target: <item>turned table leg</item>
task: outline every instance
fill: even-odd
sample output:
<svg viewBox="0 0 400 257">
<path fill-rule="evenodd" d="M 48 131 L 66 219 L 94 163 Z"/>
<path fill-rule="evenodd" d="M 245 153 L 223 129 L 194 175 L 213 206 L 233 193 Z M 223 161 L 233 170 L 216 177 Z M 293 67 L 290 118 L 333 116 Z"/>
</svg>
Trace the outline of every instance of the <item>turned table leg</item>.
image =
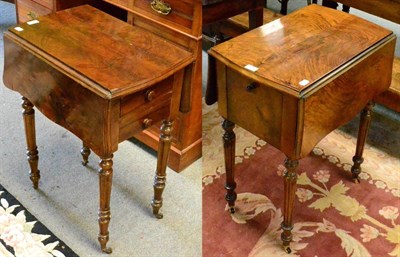
<svg viewBox="0 0 400 257">
<path fill-rule="evenodd" d="M 282 238 L 284 248 L 287 253 L 291 253 L 290 245 L 291 240 L 292 242 L 292 234 L 291 232 L 293 228 L 293 222 L 292 220 L 294 205 L 297 177 L 296 169 L 298 165 L 298 161 L 294 160 L 286 159 L 285 164 L 286 170 L 284 174 L 284 220 L 281 226 L 283 231 L 281 235 L 281 240 Z"/>
<path fill-rule="evenodd" d="M 99 173 L 99 178 L 100 200 L 100 206 L 98 214 L 99 230 L 98 240 L 101 246 L 101 250 L 106 253 L 112 253 L 112 248 L 105 246 L 109 240 L 109 233 L 108 229 L 111 216 L 110 207 L 110 201 L 112 184 L 113 168 L 112 169 L 113 163 L 112 159 L 113 155 L 109 155 L 109 156 L 102 158 L 98 165 L 100 166 Z"/>
<path fill-rule="evenodd" d="M 237 196 L 235 190 L 236 186 L 235 179 L 235 171 L 234 173 L 235 165 L 235 134 L 233 130 L 235 124 L 230 121 L 225 119 L 222 124 L 222 126 L 225 132 L 223 136 L 224 150 L 224 154 L 226 174 L 226 181 L 225 188 L 227 191 L 225 198 L 228 203 L 230 213 L 235 213 L 235 203 Z"/>
<path fill-rule="evenodd" d="M 33 105 L 26 97 L 22 97 L 23 117 L 25 130 L 27 146 L 27 157 L 30 167 L 30 178 L 33 183 L 33 186 L 36 190 L 38 187 L 40 176 L 40 172 L 38 169 L 38 162 L 39 158 L 36 143 L 35 120 Z"/>
<path fill-rule="evenodd" d="M 281 5 L 280 14 L 285 15 L 287 14 L 288 2 L 290 0 L 282 0 L 281 3 Z"/>
<path fill-rule="evenodd" d="M 80 152 L 82 156 L 82 165 L 85 166 L 87 165 L 89 156 L 91 152 L 90 150 L 91 149 L 87 147 L 85 143 L 84 142 Z"/>
<path fill-rule="evenodd" d="M 154 196 L 151 203 L 155 217 L 159 219 L 163 218 L 163 214 L 159 212 L 163 202 L 162 196 L 166 181 L 166 169 L 171 141 L 172 128 L 173 122 L 168 120 L 164 120 L 161 126 L 160 133 L 160 137 L 158 150 L 157 161 L 157 165 L 156 172 L 153 185 L 154 189 Z"/>
<path fill-rule="evenodd" d="M 354 163 L 351 169 L 352 174 L 352 178 L 355 183 L 359 183 L 360 182 L 359 177 L 358 177 L 361 171 L 361 163 L 362 165 L 364 159 L 362 158 L 365 143 L 366 141 L 367 135 L 371 120 L 371 116 L 373 104 L 373 102 L 369 102 L 366 107 L 365 107 L 361 113 L 360 117 L 360 121 L 358 135 L 355 155 L 353 158 L 353 163 Z"/>
</svg>

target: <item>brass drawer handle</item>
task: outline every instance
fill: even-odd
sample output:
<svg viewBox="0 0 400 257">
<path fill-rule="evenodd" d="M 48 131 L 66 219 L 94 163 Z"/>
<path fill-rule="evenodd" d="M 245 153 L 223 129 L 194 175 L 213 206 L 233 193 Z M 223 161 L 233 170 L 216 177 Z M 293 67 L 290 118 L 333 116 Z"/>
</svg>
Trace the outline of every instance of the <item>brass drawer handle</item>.
<svg viewBox="0 0 400 257">
<path fill-rule="evenodd" d="M 155 95 L 155 91 L 153 90 L 147 90 L 145 94 L 145 99 L 148 101 L 152 101 L 154 99 Z"/>
<path fill-rule="evenodd" d="M 151 126 L 152 126 L 153 121 L 151 121 L 153 120 L 149 118 L 145 118 L 143 121 L 143 128 L 145 128 L 145 129 Z"/>
<path fill-rule="evenodd" d="M 38 18 L 38 15 L 31 11 L 30 10 L 27 14 L 27 17 L 32 20 L 34 20 Z"/>
<path fill-rule="evenodd" d="M 169 4 L 163 2 L 165 1 L 162 0 L 153 0 L 150 5 L 151 5 L 151 8 L 156 12 L 163 15 L 168 15 L 171 11 L 172 9 Z"/>
</svg>

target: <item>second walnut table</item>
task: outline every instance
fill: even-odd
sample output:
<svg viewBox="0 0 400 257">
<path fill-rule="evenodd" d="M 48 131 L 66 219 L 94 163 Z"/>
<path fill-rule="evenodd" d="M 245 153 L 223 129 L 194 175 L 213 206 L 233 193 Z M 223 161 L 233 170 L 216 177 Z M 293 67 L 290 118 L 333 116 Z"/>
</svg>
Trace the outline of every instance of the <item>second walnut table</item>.
<svg viewBox="0 0 400 257">
<path fill-rule="evenodd" d="M 356 182 L 361 169 L 362 154 L 370 119 L 371 100 L 389 87 L 396 39 L 392 32 L 367 21 L 348 14 L 315 5 L 311 5 L 289 15 L 212 48 L 208 53 L 216 59 L 218 109 L 223 118 L 225 164 L 227 177 L 226 186 L 227 192 L 226 196 L 231 212 L 235 211 L 234 206 L 236 198 L 234 174 L 235 136 L 233 129 L 236 123 L 280 150 L 286 155 L 284 181 L 284 220 L 282 224 L 282 239 L 285 250 L 290 253 L 289 243 L 292 239 L 293 215 L 297 176 L 296 170 L 299 160 L 309 154 L 315 145 L 330 132 L 351 120 L 362 110 L 356 153 L 353 159 L 352 176 Z"/>
</svg>

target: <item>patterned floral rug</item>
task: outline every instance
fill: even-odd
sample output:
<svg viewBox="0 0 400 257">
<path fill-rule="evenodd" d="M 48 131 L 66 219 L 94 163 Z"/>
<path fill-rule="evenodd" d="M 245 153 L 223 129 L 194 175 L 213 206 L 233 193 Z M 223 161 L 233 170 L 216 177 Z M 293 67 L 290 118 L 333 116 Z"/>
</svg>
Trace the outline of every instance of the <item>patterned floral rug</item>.
<svg viewBox="0 0 400 257">
<path fill-rule="evenodd" d="M 298 169 L 299 178 L 296 195 L 292 249 L 292 256 L 322 257 L 331 256 L 367 257 L 372 256 L 400 256 L 400 120 L 398 115 L 389 117 L 375 113 L 364 153 L 363 171 L 360 175 L 362 183 L 354 184 L 350 179 L 350 169 L 355 148 L 358 119 L 335 131 L 322 140 L 308 157 L 301 160 Z M 203 106 L 203 256 L 234 257 L 261 257 L 290 256 L 282 250 L 280 240 L 283 200 L 283 168 L 284 155 L 266 142 L 257 138 L 241 128 L 234 129 L 237 137 L 236 152 L 236 177 L 238 198 L 236 203 L 237 211 L 233 216 L 228 213 L 224 196 L 225 171 L 223 164 L 223 157 L 221 120 L 214 106 Z"/>
<path fill-rule="evenodd" d="M 0 256 L 3 257 L 58 257 L 78 257 L 78 255 L 74 252 L 52 233 L 20 204 L 11 194 L 0 185 Z"/>
</svg>

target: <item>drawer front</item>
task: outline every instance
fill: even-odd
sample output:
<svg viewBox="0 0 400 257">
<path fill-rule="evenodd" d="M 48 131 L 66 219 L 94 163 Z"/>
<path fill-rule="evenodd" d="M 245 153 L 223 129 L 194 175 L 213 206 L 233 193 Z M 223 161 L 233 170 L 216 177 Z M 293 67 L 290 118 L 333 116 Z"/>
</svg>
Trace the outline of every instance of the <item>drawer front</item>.
<svg viewBox="0 0 400 257">
<path fill-rule="evenodd" d="M 18 17 L 18 22 L 21 23 L 34 19 L 35 16 L 40 16 L 48 14 L 52 12 L 52 10 L 45 7 L 35 2 L 28 0 L 17 0 L 16 3 L 17 3 Z"/>
<path fill-rule="evenodd" d="M 135 121 L 133 121 L 127 124 L 123 127 L 120 127 L 119 140 L 119 142 L 121 142 L 132 137 L 145 129 L 146 129 L 157 123 L 162 120 L 168 117 L 170 112 L 170 105 L 168 104 L 156 110 L 154 110 L 150 113 L 148 113 L 143 117 Z"/>
<path fill-rule="evenodd" d="M 188 28 L 192 28 L 192 20 L 194 9 L 193 3 L 186 2 L 181 0 L 165 0 L 164 3 L 169 5 L 171 12 L 167 15 L 163 15 L 156 12 L 151 6 L 151 1 L 147 0 L 134 0 L 134 7 L 142 11 L 149 16 L 157 16 L 158 19 L 163 19 L 170 22 L 174 23 L 178 26 L 182 26 Z"/>
<path fill-rule="evenodd" d="M 163 9 L 156 9 L 161 6 L 151 6 L 152 0 L 104 0 L 110 3 L 121 7 L 127 10 L 132 13 L 139 15 L 141 17 L 145 17 L 145 19 L 156 21 L 169 27 L 174 27 L 184 31 L 188 33 L 192 33 L 193 22 L 195 14 L 195 8 L 201 8 L 200 1 L 194 0 L 164 0 L 163 2 L 170 7 L 170 11 L 168 14 L 164 15 L 156 11 Z"/>
<path fill-rule="evenodd" d="M 281 93 L 273 89 L 260 85 L 230 69 L 226 69 L 226 80 L 227 88 L 226 99 L 228 119 L 243 128 L 251 132 L 257 136 L 267 141 L 274 146 L 280 145 L 282 114 L 282 106 L 283 98 Z"/>
<path fill-rule="evenodd" d="M 147 115 L 159 109 L 164 106 L 169 106 L 171 101 L 173 77 L 172 76 L 153 86 L 129 96 L 123 97 L 121 101 L 120 128 L 122 128 L 137 121 L 141 121 L 146 118 Z"/>
<path fill-rule="evenodd" d="M 32 0 L 35 2 L 51 10 L 54 10 L 53 0 Z"/>
</svg>

